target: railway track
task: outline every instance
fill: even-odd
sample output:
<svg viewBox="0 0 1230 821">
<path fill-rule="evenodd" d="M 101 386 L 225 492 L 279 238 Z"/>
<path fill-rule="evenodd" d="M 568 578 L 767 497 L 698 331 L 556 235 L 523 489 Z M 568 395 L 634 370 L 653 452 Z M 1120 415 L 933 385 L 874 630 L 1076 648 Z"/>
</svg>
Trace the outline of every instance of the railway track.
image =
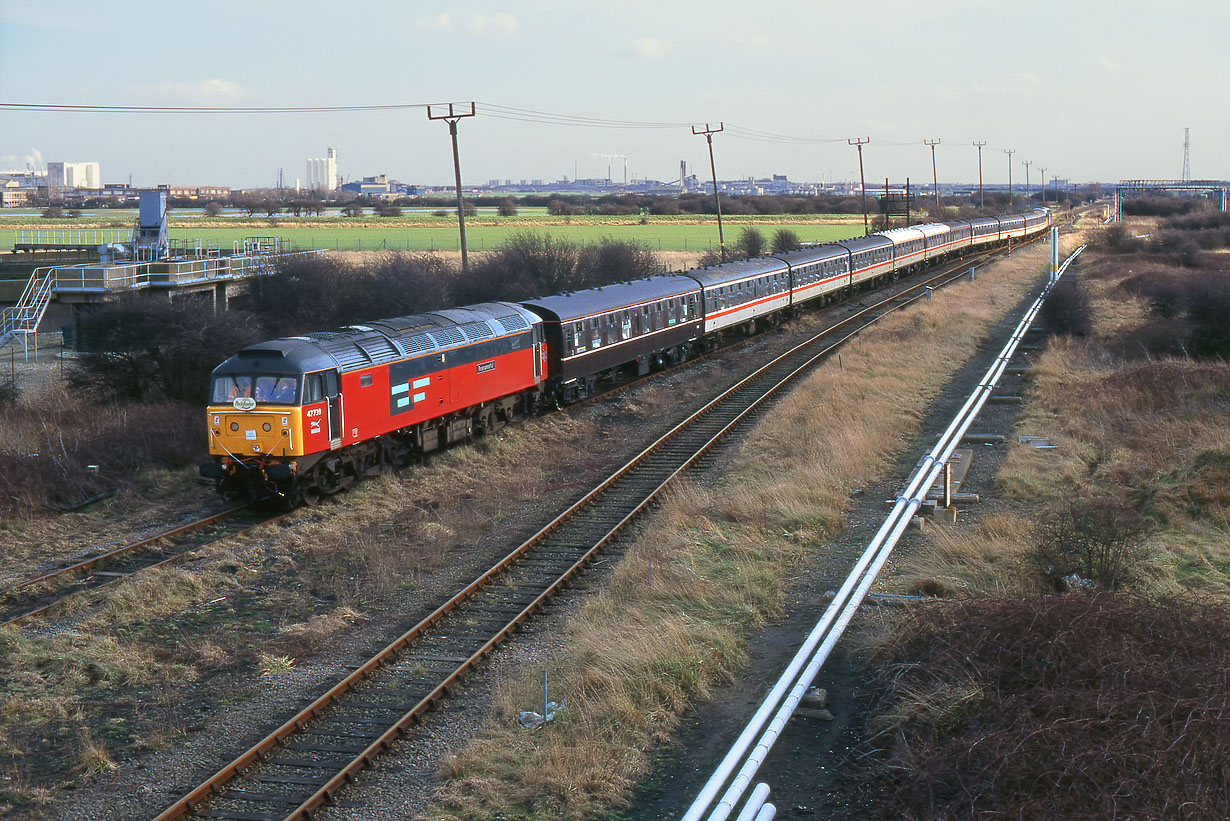
<svg viewBox="0 0 1230 821">
<path fill-rule="evenodd" d="M 192 550 L 237 534 L 277 518 L 255 512 L 243 505 L 237 505 L 186 524 L 170 528 L 128 544 L 99 553 L 76 563 L 19 583 L 0 592 L 0 625 L 15 624 L 47 612 L 66 599 L 81 593 L 100 589 L 128 578 L 142 571 L 180 561 Z"/>
<path fill-rule="evenodd" d="M 317 808 L 335 802 L 338 792 L 460 685 L 467 674 L 581 573 L 675 478 L 707 456 L 720 441 L 762 415 L 773 397 L 858 331 L 948 283 L 966 277 L 971 259 L 967 259 L 841 320 L 747 376 L 674 427 L 516 549 L 298 713 L 157 816 L 158 821 L 190 816 L 255 821 L 310 818 Z"/>
</svg>

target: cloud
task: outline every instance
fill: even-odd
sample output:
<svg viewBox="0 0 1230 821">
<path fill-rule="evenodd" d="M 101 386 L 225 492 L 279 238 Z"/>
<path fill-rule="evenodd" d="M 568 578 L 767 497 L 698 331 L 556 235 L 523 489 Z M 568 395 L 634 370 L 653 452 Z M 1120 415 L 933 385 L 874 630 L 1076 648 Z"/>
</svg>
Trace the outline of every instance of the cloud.
<svg viewBox="0 0 1230 821">
<path fill-rule="evenodd" d="M 511 35 L 518 32 L 520 24 L 516 17 L 508 13 L 498 13 L 492 14 L 472 13 L 460 19 L 447 11 L 439 14 L 420 18 L 414 21 L 413 26 L 417 31 L 425 33 L 450 33 L 462 28 L 473 34 L 484 36 L 496 36 Z"/>
<path fill-rule="evenodd" d="M 643 38 L 631 41 L 621 52 L 652 60 L 662 59 L 670 53 L 673 47 L 672 41 L 655 38 Z"/>
<path fill-rule="evenodd" d="M 150 85 L 130 87 L 129 92 L 136 97 L 146 101 L 185 106 L 210 106 L 233 105 L 241 101 L 248 96 L 247 90 L 241 85 L 232 81 L 215 78 L 207 78 L 199 80 L 185 82 L 165 81 Z"/>
<path fill-rule="evenodd" d="M 467 27 L 476 33 L 486 35 L 509 35 L 517 33 L 520 24 L 516 17 L 507 13 L 498 13 L 491 15 L 477 13 L 469 16 L 466 21 Z"/>
<path fill-rule="evenodd" d="M 1122 70 L 1122 66 L 1111 58 L 1103 56 L 1098 59 L 1098 65 L 1102 70 L 1110 72 L 1117 72 Z"/>
<path fill-rule="evenodd" d="M 1007 81 L 998 79 L 980 80 L 972 84 L 971 89 L 975 94 L 983 94 L 1001 97 L 1034 97 L 1046 91 L 1046 83 L 1040 76 L 1027 72 L 1019 72 L 1011 75 Z"/>
<path fill-rule="evenodd" d="M 450 32 L 454 29 L 455 23 L 453 16 L 446 12 L 435 15 L 417 19 L 413 26 L 420 31 Z"/>
</svg>

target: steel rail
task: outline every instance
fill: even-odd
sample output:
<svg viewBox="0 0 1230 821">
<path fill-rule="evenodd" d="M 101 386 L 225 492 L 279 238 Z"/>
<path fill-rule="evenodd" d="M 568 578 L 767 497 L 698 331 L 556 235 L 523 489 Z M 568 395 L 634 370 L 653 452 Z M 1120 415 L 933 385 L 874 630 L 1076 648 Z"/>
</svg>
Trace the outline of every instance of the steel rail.
<svg viewBox="0 0 1230 821">
<path fill-rule="evenodd" d="M 332 776 L 283 816 L 287 819 L 310 818 L 313 811 L 328 802 L 379 754 L 425 716 L 463 677 L 536 612 L 603 549 L 671 483 L 780 390 L 837 347 L 884 316 L 924 297 L 926 286 L 941 279 L 948 283 L 965 277 L 963 261 L 961 273 L 946 272 L 909 287 L 832 324 L 748 374 L 682 420 L 439 607 L 289 719 L 156 817 L 156 821 L 166 821 L 199 812 L 210 799 L 226 796 L 228 783 L 244 776 L 253 767 L 267 761 L 290 738 L 304 732 L 344 695 L 355 691 L 411 645 L 426 637 L 454 611 L 487 589 L 550 536 L 600 500 L 608 492 L 670 444 L 744 390 L 755 388 L 756 397 L 741 399 L 736 413 L 719 421 L 718 429 L 700 433 L 704 440 L 691 446 L 687 457 L 672 457 L 672 466 L 645 489 L 635 490 L 639 499 L 598 538 L 549 584 L 399 717 L 390 720 L 385 730 L 345 763 L 336 768 Z M 843 326 L 894 301 L 898 303 L 796 364 L 786 362 Z M 783 363 L 789 370 L 774 377 L 771 385 L 757 388 L 752 384 Z M 245 817 L 234 813 L 219 817 Z"/>
<path fill-rule="evenodd" d="M 133 542 L 96 555 L 68 566 L 19 583 L 0 592 L 0 600 L 8 600 L 21 591 L 73 575 L 83 574 L 112 559 L 152 545 L 161 540 L 185 534 L 208 526 L 224 520 L 248 506 L 236 505 L 198 520 L 171 528 Z M 75 591 L 67 595 L 13 616 L 5 617 L 0 626 L 13 624 L 46 611 L 75 593 L 84 591 Z M 135 570 L 135 572 L 166 564 L 177 557 L 173 556 Z M 121 579 L 117 578 L 91 586 L 88 590 L 97 590 Z"/>
</svg>

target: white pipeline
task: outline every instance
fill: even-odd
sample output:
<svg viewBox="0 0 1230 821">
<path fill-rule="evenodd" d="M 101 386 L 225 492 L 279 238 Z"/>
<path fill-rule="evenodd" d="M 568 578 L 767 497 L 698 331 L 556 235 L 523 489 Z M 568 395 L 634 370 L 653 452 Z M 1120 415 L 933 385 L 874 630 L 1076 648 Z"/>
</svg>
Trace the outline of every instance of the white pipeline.
<svg viewBox="0 0 1230 821">
<path fill-rule="evenodd" d="M 1026 312 L 1000 354 L 922 463 L 914 479 L 910 482 L 822 616 L 734 744 L 713 773 L 683 817 L 683 821 L 698 821 L 711 806 L 709 821 L 721 821 L 728 818 L 825 661 L 852 618 L 918 507 L 994 389 L 1026 332 L 1030 328 L 1051 288 L 1085 247 L 1081 246 L 1057 269 L 1039 297 Z M 768 785 L 759 785 L 738 819 L 751 818 L 761 806 L 767 807 Z M 740 770 L 715 807 L 713 801 L 736 767 Z"/>
</svg>

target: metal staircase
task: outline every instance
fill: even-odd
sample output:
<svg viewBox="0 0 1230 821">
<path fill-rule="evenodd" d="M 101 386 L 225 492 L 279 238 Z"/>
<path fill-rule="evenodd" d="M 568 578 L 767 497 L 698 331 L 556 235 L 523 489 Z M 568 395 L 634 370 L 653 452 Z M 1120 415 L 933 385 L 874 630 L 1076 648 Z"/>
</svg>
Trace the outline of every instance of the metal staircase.
<svg viewBox="0 0 1230 821">
<path fill-rule="evenodd" d="M 28 354 L 29 337 L 36 332 L 51 298 L 55 282 L 54 270 L 44 268 L 34 271 L 16 306 L 0 310 L 0 348 L 21 336 L 23 350 Z"/>
</svg>

